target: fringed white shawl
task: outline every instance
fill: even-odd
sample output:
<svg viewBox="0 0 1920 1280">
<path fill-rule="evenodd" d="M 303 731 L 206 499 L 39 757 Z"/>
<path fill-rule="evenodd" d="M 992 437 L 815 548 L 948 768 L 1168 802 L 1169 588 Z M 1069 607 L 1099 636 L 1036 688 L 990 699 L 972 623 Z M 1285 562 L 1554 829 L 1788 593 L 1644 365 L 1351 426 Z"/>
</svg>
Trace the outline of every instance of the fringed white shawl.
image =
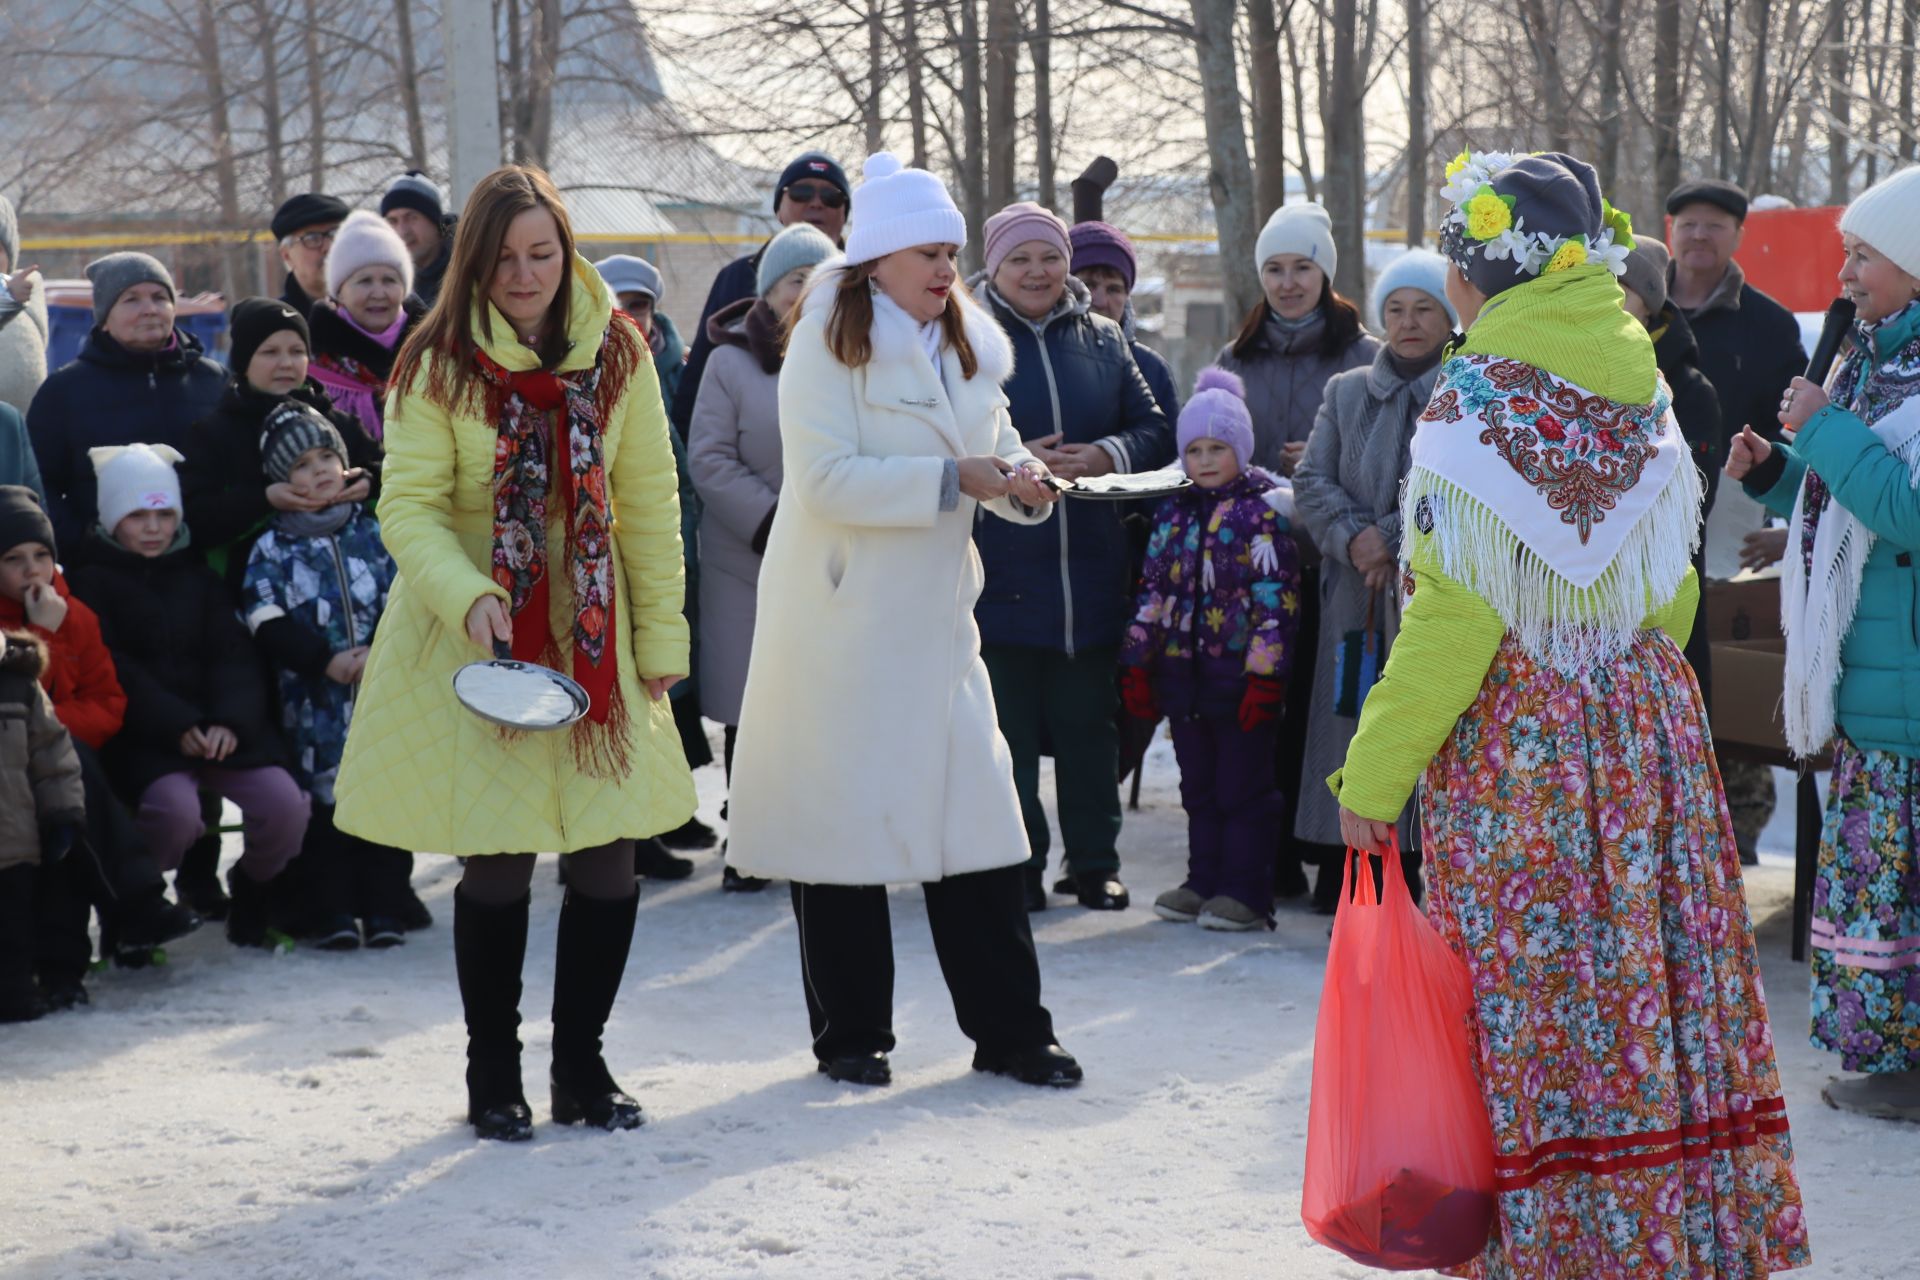
<svg viewBox="0 0 1920 1280">
<path fill-rule="evenodd" d="M 1649 614 L 1673 600 L 1699 540 L 1700 478 L 1671 410 L 1671 396 L 1663 380 L 1651 405 L 1622 405 L 1518 360 L 1474 354 L 1448 361 L 1414 435 L 1402 509 L 1403 527 L 1431 536 L 1444 572 L 1486 600 L 1530 656 L 1572 676 L 1617 656 L 1630 646 Z"/>
</svg>

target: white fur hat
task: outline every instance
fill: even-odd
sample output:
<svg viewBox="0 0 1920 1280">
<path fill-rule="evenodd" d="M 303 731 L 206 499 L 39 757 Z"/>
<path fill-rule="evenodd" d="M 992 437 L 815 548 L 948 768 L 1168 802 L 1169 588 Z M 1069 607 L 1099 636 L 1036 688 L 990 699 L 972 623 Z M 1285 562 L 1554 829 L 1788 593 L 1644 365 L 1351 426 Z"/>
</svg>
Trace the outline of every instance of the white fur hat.
<svg viewBox="0 0 1920 1280">
<path fill-rule="evenodd" d="M 123 446 L 98 446 L 88 451 L 96 473 L 100 525 L 110 534 L 128 514 L 144 510 L 183 512 L 180 483 L 174 466 L 184 457 L 169 445 L 134 444 Z"/>
<path fill-rule="evenodd" d="M 406 293 L 412 293 L 414 268 L 410 252 L 398 235 L 381 217 L 365 210 L 354 210 L 337 229 L 326 263 L 326 281 L 329 295 L 336 298 L 345 282 L 360 269 L 376 265 L 391 266 L 400 276 Z"/>
<path fill-rule="evenodd" d="M 923 244 L 965 244 L 967 224 L 941 179 L 926 170 L 904 167 L 894 154 L 882 151 L 869 157 L 863 167 L 863 182 L 852 194 L 851 227 L 846 243 L 846 261 L 853 266 L 897 251 Z"/>
<path fill-rule="evenodd" d="M 1850 203 L 1842 214 L 1839 225 L 1841 232 L 1856 235 L 1910 275 L 1920 276 L 1920 164 L 1895 173 L 1877 183 Z"/>
</svg>

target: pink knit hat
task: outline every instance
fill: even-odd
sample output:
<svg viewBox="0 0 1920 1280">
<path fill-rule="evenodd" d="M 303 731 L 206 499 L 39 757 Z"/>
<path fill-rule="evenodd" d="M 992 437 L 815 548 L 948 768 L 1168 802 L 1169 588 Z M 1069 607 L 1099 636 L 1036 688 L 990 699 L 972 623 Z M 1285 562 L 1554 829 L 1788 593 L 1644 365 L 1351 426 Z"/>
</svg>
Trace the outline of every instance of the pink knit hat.
<svg viewBox="0 0 1920 1280">
<path fill-rule="evenodd" d="M 1050 210 L 1031 202 L 1019 202 L 1008 206 L 988 219 L 984 229 L 984 263 L 989 276 L 995 274 L 1006 257 L 1019 245 L 1036 240 L 1044 241 L 1057 247 L 1064 259 L 1072 259 L 1069 229 L 1062 219 Z"/>
</svg>

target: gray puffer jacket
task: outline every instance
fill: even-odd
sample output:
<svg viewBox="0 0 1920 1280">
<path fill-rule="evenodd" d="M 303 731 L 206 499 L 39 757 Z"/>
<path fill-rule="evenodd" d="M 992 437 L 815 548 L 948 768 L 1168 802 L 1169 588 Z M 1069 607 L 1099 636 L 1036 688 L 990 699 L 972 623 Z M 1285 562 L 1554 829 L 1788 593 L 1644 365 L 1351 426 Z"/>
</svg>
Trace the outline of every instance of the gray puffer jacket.
<svg viewBox="0 0 1920 1280">
<path fill-rule="evenodd" d="M 84 821 L 84 799 L 79 762 L 68 733 L 57 718 L 39 679 L 47 661 L 43 643 L 25 632 L 0 632 L 0 869 L 41 862 L 41 830 L 56 825 L 80 826 Z"/>
</svg>

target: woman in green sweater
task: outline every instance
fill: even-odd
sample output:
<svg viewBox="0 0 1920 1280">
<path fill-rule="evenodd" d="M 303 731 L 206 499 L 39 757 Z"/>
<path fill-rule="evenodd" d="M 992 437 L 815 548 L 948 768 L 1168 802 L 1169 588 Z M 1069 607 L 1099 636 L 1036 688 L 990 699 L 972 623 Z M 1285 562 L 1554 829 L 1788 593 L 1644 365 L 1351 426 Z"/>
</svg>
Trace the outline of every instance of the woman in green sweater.
<svg viewBox="0 0 1920 1280">
<path fill-rule="evenodd" d="M 1452 264 L 1446 287 L 1468 336 L 1447 361 L 1414 437 L 1403 509 L 1403 625 L 1381 681 L 1369 694 L 1343 770 L 1331 779 L 1348 844 L 1378 853 L 1422 775 L 1431 919 L 1473 974 L 1478 1071 L 1493 1128 L 1500 1214 L 1485 1254 L 1458 1274 L 1490 1280 L 1642 1280 L 1647 1277 L 1760 1276 L 1809 1262 L 1791 1146 L 1735 848 L 1694 676 L 1681 655 L 1698 594 L 1690 563 L 1702 493 L 1645 330 L 1624 314 L 1616 277 L 1632 244 L 1627 220 L 1604 203 L 1592 167 L 1568 156 L 1463 155 L 1449 167 L 1441 248 Z"/>
</svg>

